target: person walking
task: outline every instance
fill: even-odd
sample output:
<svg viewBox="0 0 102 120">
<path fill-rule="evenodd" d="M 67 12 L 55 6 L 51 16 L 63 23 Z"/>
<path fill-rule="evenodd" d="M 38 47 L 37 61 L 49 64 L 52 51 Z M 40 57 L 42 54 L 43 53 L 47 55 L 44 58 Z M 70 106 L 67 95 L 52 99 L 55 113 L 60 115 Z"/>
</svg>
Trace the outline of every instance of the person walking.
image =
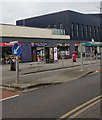
<svg viewBox="0 0 102 120">
<path fill-rule="evenodd" d="M 94 52 L 95 60 L 97 56 L 97 50 L 95 48 Z"/>
</svg>

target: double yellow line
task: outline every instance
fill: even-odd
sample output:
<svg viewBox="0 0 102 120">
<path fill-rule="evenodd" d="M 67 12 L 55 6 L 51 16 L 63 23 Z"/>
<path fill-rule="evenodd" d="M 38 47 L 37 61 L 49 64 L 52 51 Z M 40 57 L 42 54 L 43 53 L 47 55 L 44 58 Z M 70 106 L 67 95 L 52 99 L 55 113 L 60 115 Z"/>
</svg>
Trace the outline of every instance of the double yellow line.
<svg viewBox="0 0 102 120">
<path fill-rule="evenodd" d="M 96 97 L 93 99 L 85 103 L 70 111 L 59 118 L 56 120 L 60 120 L 66 118 L 74 118 L 80 114 L 88 109 L 101 101 L 102 97 L 102 95 L 101 95 L 97 97 Z"/>
</svg>

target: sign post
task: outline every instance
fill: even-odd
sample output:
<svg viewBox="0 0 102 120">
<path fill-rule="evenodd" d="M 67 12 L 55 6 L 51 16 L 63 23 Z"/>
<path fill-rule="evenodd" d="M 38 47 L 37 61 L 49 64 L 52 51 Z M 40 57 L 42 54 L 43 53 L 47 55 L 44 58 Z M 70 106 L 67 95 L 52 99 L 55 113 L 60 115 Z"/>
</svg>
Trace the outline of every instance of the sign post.
<svg viewBox="0 0 102 120">
<path fill-rule="evenodd" d="M 19 61 L 18 56 L 20 55 L 21 51 L 21 46 L 20 45 L 16 43 L 12 48 L 12 52 L 15 57 L 16 55 L 16 81 L 17 85 L 19 82 Z"/>
<path fill-rule="evenodd" d="M 83 44 L 80 44 L 79 48 L 78 46 L 78 51 L 80 52 L 81 56 L 81 70 L 85 69 L 84 68 L 83 63 L 83 52 L 85 52 L 85 46 L 84 48 Z"/>
</svg>

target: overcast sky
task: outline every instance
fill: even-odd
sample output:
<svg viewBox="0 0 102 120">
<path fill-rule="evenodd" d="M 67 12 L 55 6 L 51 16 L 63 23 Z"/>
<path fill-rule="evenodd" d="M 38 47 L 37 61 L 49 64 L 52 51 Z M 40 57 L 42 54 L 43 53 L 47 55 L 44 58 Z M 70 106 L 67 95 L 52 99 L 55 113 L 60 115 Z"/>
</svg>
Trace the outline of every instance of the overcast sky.
<svg viewBox="0 0 102 120">
<path fill-rule="evenodd" d="M 16 20 L 24 19 L 26 18 L 42 15 L 55 12 L 66 10 L 71 10 L 83 13 L 99 13 L 100 11 L 100 0 L 78 0 L 80 1 L 76 0 L 58 0 L 58 2 L 54 0 L 16 0 L 18 1 L 14 0 L 2 0 L 2 1 L 0 5 L 0 23 L 7 24 L 16 24 Z M 30 2 L 27 2 L 28 1 Z"/>
</svg>

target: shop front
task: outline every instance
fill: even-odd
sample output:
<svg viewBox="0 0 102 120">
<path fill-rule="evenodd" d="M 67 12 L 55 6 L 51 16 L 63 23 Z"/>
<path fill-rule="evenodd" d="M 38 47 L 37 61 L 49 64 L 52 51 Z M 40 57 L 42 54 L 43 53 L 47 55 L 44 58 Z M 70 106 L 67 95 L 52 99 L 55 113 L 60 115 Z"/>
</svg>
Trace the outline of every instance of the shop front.
<svg viewBox="0 0 102 120">
<path fill-rule="evenodd" d="M 63 56 L 65 59 L 71 58 L 70 57 L 70 44 L 68 43 L 58 43 L 57 45 L 58 55 L 58 59 L 62 59 Z"/>
<path fill-rule="evenodd" d="M 14 44 L 7 42 L 1 42 L 0 45 L 1 48 L 2 46 L 2 57 L 1 55 L 2 59 L 1 57 L 2 61 L 2 64 L 9 64 L 11 59 L 15 57 L 13 56 L 12 52 L 12 48 Z M 21 43 L 17 43 L 20 45 L 21 45 Z M 19 55 L 19 60 L 21 58 Z"/>
<path fill-rule="evenodd" d="M 34 62 L 38 61 L 38 57 L 40 57 L 40 59 L 42 62 L 45 58 L 45 47 L 49 46 L 48 45 L 48 43 L 31 43 L 32 47 L 32 61 Z"/>
<path fill-rule="evenodd" d="M 76 53 L 76 57 L 80 57 L 80 52 L 79 54 L 78 47 L 82 44 L 78 43 L 76 43 L 74 44 Z"/>
<path fill-rule="evenodd" d="M 37 43 L 31 43 L 32 49 L 32 61 L 34 62 L 38 61 L 38 60 L 40 56 L 40 61 L 45 61 L 47 63 L 53 63 L 53 62 L 58 60 L 57 55 L 57 49 L 56 45 L 58 44 L 52 43 L 41 43 L 35 42 Z"/>
</svg>

